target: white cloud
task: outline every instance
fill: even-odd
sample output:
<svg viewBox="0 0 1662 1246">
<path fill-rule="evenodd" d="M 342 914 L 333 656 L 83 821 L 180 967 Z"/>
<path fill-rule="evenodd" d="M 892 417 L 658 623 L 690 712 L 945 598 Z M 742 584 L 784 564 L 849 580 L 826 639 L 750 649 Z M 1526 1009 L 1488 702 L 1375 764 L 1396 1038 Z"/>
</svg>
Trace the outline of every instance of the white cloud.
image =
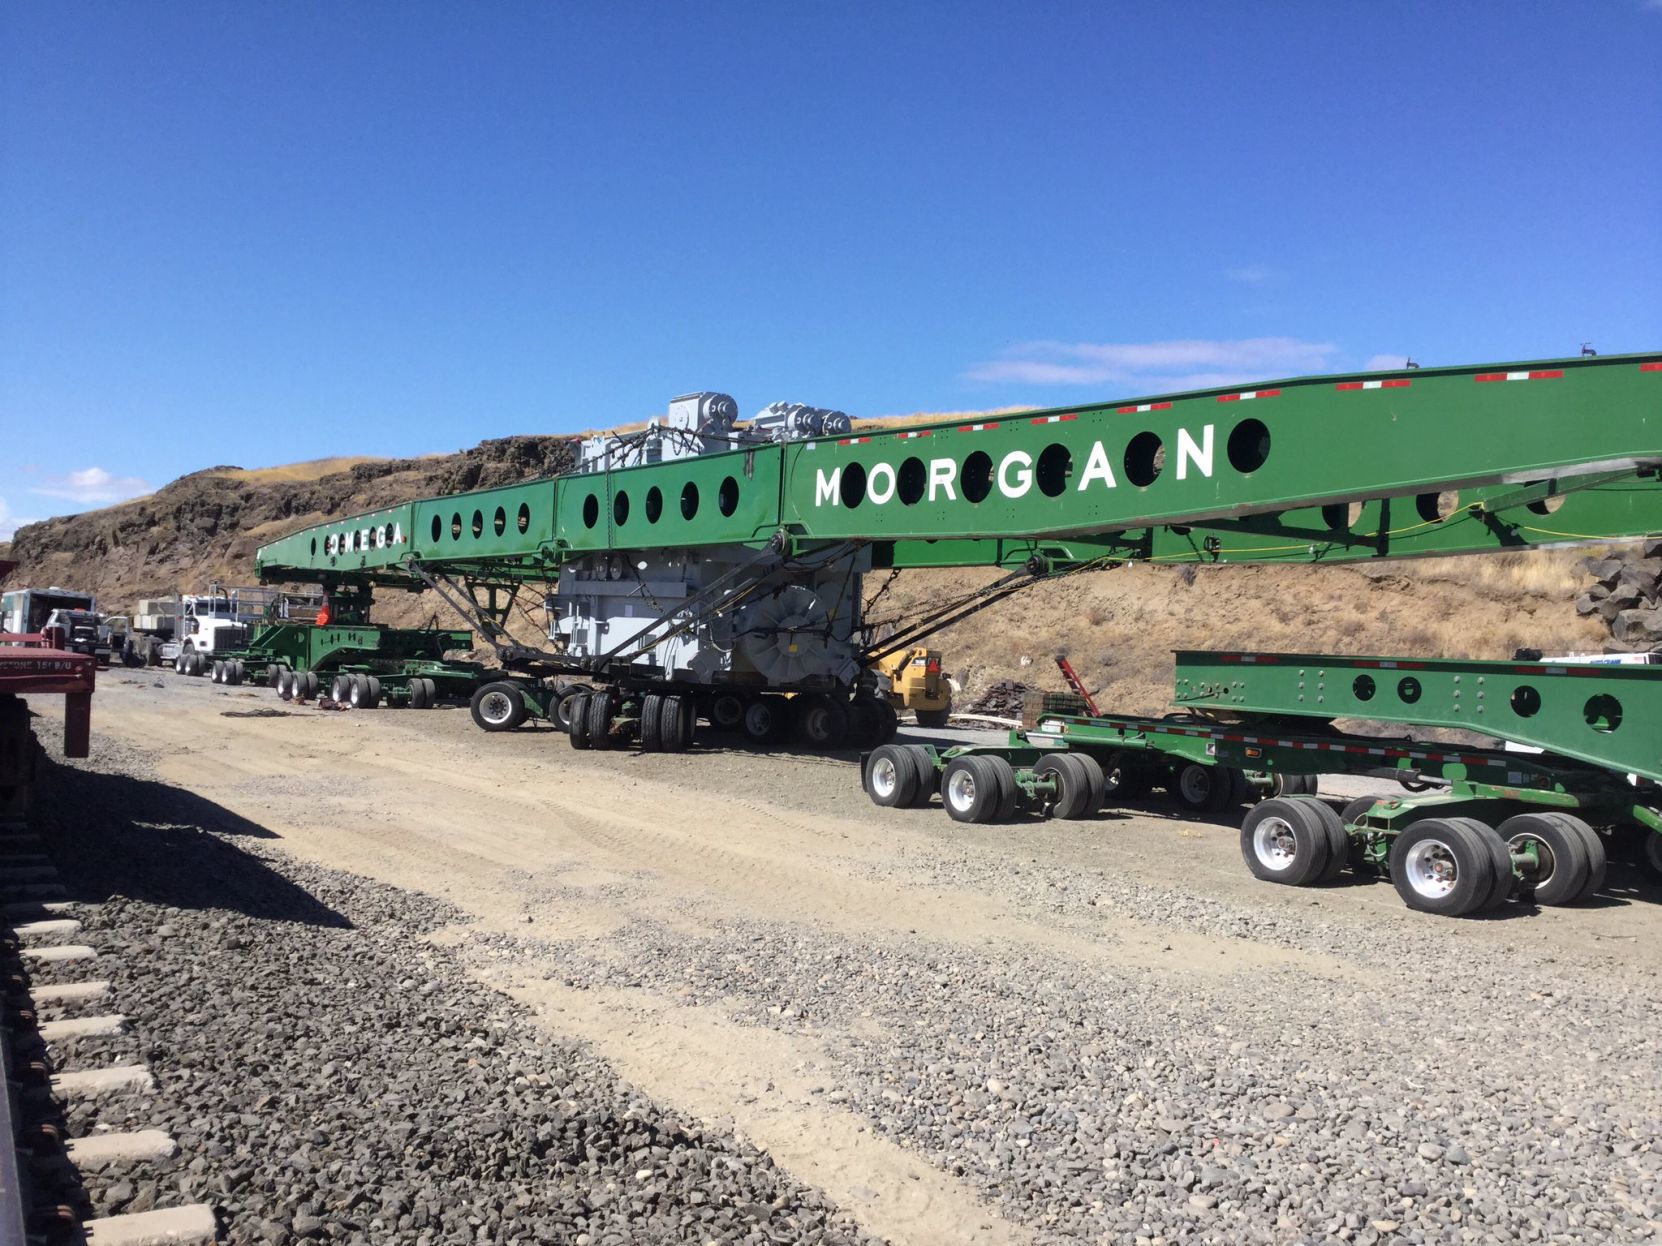
<svg viewBox="0 0 1662 1246">
<path fill-rule="evenodd" d="M 1407 356 L 1400 354 L 1375 354 L 1369 358 L 1362 370 L 1367 371 L 1395 371 L 1404 369 L 1407 362 Z M 1657 1 L 1662 4 L 1662 0 Z"/>
<path fill-rule="evenodd" d="M 1247 265 L 1225 269 L 1225 276 L 1231 281 L 1244 284 L 1256 285 L 1263 284 L 1271 279 L 1274 274 L 1269 267 L 1261 265 Z"/>
<path fill-rule="evenodd" d="M 140 478 L 129 476 L 116 476 L 97 465 L 62 476 L 48 478 L 45 484 L 31 487 L 31 493 L 67 500 L 86 506 L 106 505 L 151 492 L 151 486 Z"/>
<path fill-rule="evenodd" d="M 31 518 L 13 517 L 8 504 L 4 498 L 0 496 L 0 541 L 10 541 L 18 528 L 37 521 Z"/>
<path fill-rule="evenodd" d="M 1339 347 L 1282 336 L 1231 340 L 1182 339 L 1144 343 L 1066 343 L 1051 341 L 1028 342 L 1012 347 L 999 358 L 973 365 L 964 374 L 967 380 L 984 382 L 1059 385 L 1116 383 L 1165 389 L 1207 388 L 1276 375 L 1327 370 Z"/>
</svg>

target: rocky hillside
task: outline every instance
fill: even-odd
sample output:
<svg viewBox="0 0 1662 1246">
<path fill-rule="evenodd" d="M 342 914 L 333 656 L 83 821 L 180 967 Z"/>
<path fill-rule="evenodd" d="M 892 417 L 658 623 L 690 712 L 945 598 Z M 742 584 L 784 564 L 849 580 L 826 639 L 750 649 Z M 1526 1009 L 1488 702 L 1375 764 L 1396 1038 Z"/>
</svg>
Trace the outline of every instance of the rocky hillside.
<svg viewBox="0 0 1662 1246">
<path fill-rule="evenodd" d="M 1635 545 L 1636 562 L 1603 562 L 1604 551 L 1548 551 L 1345 567 L 1173 568 L 1141 565 L 1084 573 L 1041 584 L 932 638 L 970 697 L 1002 679 L 1060 690 L 1052 655 L 1064 651 L 1104 704 L 1129 713 L 1163 710 L 1171 685 L 1171 649 L 1208 648 L 1507 658 L 1520 646 L 1562 653 L 1614 648 L 1610 619 L 1616 606 L 1655 607 L 1657 560 Z M 452 455 L 400 460 L 335 460 L 268 469 L 212 468 L 182 478 L 150 496 L 103 510 L 21 528 L 10 555 L 21 563 L 12 583 L 55 583 L 92 589 L 111 611 L 126 611 L 140 597 L 223 582 L 250 583 L 255 547 L 311 523 L 404 500 L 535 478 L 569 468 L 572 442 L 560 437 L 518 437 L 492 441 Z M 871 617 L 906 616 L 994 580 L 993 571 L 906 572 L 885 589 Z M 376 608 L 385 622 L 412 625 L 434 618 L 456 625 L 432 595 L 388 594 Z M 511 627 L 533 641 L 537 610 Z M 868 597 L 884 586 L 876 575 L 867 585 Z"/>
<path fill-rule="evenodd" d="M 418 497 L 460 492 L 558 473 L 572 465 L 572 440 L 564 437 L 522 436 L 487 441 L 459 453 L 413 459 L 338 460 L 265 469 L 213 467 L 182 477 L 153 494 L 101 510 L 48 520 L 18 529 L 9 556 L 19 562 L 12 584 L 55 584 L 94 591 L 109 612 L 126 611 L 140 597 L 199 589 L 215 578 L 230 584 L 250 584 L 256 547 L 316 522 Z"/>
</svg>

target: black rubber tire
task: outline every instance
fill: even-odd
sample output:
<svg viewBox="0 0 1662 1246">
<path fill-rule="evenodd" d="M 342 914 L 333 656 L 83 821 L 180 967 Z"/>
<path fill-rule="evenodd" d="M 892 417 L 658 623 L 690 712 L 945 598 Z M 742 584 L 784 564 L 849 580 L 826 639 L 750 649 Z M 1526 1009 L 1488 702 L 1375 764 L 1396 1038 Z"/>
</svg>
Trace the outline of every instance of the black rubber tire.
<svg viewBox="0 0 1662 1246">
<path fill-rule="evenodd" d="M 662 702 L 665 698 L 656 693 L 648 693 L 642 697 L 640 709 L 640 747 L 643 752 L 658 752 L 667 750 L 661 733 L 662 719 Z"/>
<path fill-rule="evenodd" d="M 481 729 L 488 732 L 498 732 L 512 730 L 523 724 L 528 712 L 518 686 L 510 681 L 494 681 L 478 687 L 470 700 L 470 712 L 474 722 Z"/>
<path fill-rule="evenodd" d="M 916 807 L 928 806 L 936 792 L 940 776 L 934 758 L 926 746 L 909 743 L 897 746 L 910 758 L 917 781 L 916 795 L 912 803 Z"/>
<path fill-rule="evenodd" d="M 1312 795 L 1299 796 L 1315 812 L 1322 822 L 1326 831 L 1328 844 L 1328 860 L 1315 881 L 1319 883 L 1333 882 L 1342 872 L 1350 857 L 1350 841 L 1340 814 L 1328 804 Z"/>
<path fill-rule="evenodd" d="M 439 702 L 438 685 L 432 677 L 423 677 L 422 681 L 426 690 L 424 708 L 430 709 L 435 707 Z"/>
<path fill-rule="evenodd" d="M 848 734 L 849 714 L 847 702 L 826 694 L 815 693 L 794 698 L 793 704 L 797 734 L 803 743 L 816 750 L 833 751 L 843 747 Z"/>
<path fill-rule="evenodd" d="M 270 687 L 275 689 L 279 686 L 279 682 L 285 672 L 289 669 L 284 663 L 273 663 L 268 671 L 267 678 Z"/>
<path fill-rule="evenodd" d="M 315 701 L 318 697 L 320 685 L 320 675 L 315 671 L 309 670 L 300 673 L 298 686 L 302 699 Z"/>
<path fill-rule="evenodd" d="M 1094 817 L 1105 805 L 1106 777 L 1101 765 L 1092 755 L 1081 752 L 1069 754 L 1083 773 L 1088 792 L 1085 811 L 1081 816 L 1086 818 Z"/>
<path fill-rule="evenodd" d="M 1375 797 L 1359 797 L 1349 802 L 1344 808 L 1340 815 L 1342 820 L 1348 827 L 1354 824 L 1360 817 L 1368 812 L 1377 802 Z"/>
<path fill-rule="evenodd" d="M 709 712 L 708 716 L 714 729 L 724 731 L 742 731 L 746 700 L 741 694 L 728 691 L 722 691 L 714 694 L 710 699 Z"/>
<path fill-rule="evenodd" d="M 949 705 L 947 708 L 927 710 L 921 709 L 914 712 L 919 727 L 925 729 L 936 730 L 948 727 L 951 711 Z"/>
<path fill-rule="evenodd" d="M 1584 840 L 1574 828 L 1566 826 L 1548 812 L 1526 812 L 1506 819 L 1496 830 L 1512 851 L 1520 851 L 1533 843 L 1544 870 L 1526 874 L 1520 886 L 1520 895 L 1541 906 L 1553 907 L 1572 903 L 1582 895 L 1591 873 L 1591 865 Z"/>
<path fill-rule="evenodd" d="M 872 698 L 872 704 L 876 713 L 879 725 L 879 743 L 885 744 L 893 741 L 898 733 L 899 723 L 898 713 L 886 699 Z"/>
<path fill-rule="evenodd" d="M 870 750 L 882 743 L 881 736 L 882 725 L 872 700 L 865 697 L 857 697 L 849 702 L 849 725 L 846 740 L 847 747 L 860 750 Z"/>
<path fill-rule="evenodd" d="M 337 703 L 349 703 L 351 694 L 351 680 L 349 676 L 343 673 L 335 676 L 330 684 L 328 695 L 331 700 Z"/>
<path fill-rule="evenodd" d="M 1578 816 L 1561 810 L 1555 810 L 1549 815 L 1580 836 L 1588 851 L 1589 875 L 1576 901 L 1588 898 L 1602 889 L 1606 880 L 1608 857 L 1604 840 L 1592 826 Z"/>
<path fill-rule="evenodd" d="M 614 700 L 612 694 L 606 691 L 591 692 L 586 712 L 589 746 L 592 750 L 601 751 L 613 748 L 615 742 L 611 731 L 614 713 Z"/>
<path fill-rule="evenodd" d="M 368 709 L 369 687 L 367 681 L 367 677 L 361 674 L 352 674 L 347 677 L 347 702 L 355 709 Z"/>
<path fill-rule="evenodd" d="M 295 691 L 293 682 L 295 673 L 285 667 L 278 667 L 275 677 L 275 688 L 280 699 L 284 701 L 290 701 L 294 699 Z"/>
<path fill-rule="evenodd" d="M 1127 801 L 1140 800 L 1146 797 L 1155 785 L 1156 774 L 1146 768 L 1133 766 L 1121 759 L 1108 770 L 1105 796 L 1116 803 Z"/>
<path fill-rule="evenodd" d="M 549 719 L 558 729 L 569 733 L 571 726 L 572 703 L 581 690 L 574 688 L 566 688 L 553 696 L 549 704 Z"/>
<path fill-rule="evenodd" d="M 409 682 L 408 709 L 420 709 L 425 707 L 426 701 L 426 691 L 424 679 L 418 677 L 412 677 Z"/>
<path fill-rule="evenodd" d="M 580 691 L 573 694 L 569 700 L 570 706 L 570 722 L 568 733 L 571 745 L 574 749 L 587 750 L 591 747 L 588 731 L 588 709 L 591 693 L 587 691 Z"/>
<path fill-rule="evenodd" d="M 381 704 L 382 696 L 382 686 L 378 677 L 372 675 L 366 677 L 368 688 L 368 708 L 377 708 Z"/>
<path fill-rule="evenodd" d="M 245 682 L 247 675 L 247 667 L 245 661 L 241 659 L 232 660 L 231 683 L 239 687 Z"/>
<path fill-rule="evenodd" d="M 993 755 L 986 758 L 1000 786 L 1001 796 L 997 821 L 1008 821 L 1013 817 L 1017 809 L 1022 793 L 1013 768 L 1009 762 L 1000 756 Z"/>
<path fill-rule="evenodd" d="M 1468 827 L 1488 849 L 1493 867 L 1493 888 L 1489 896 L 1475 912 L 1491 912 L 1501 907 L 1514 893 L 1518 880 L 1513 868 L 1510 850 L 1506 840 L 1500 836 L 1494 827 L 1478 819 L 1467 817 L 1454 818 Z"/>
<path fill-rule="evenodd" d="M 1064 820 L 1078 820 L 1095 811 L 1089 808 L 1093 795 L 1089 786 L 1089 775 L 1077 764 L 1078 758 L 1066 752 L 1050 752 L 1040 758 L 1033 768 L 1036 777 L 1053 776 L 1058 786 L 1058 793 L 1051 810 L 1052 816 Z"/>
<path fill-rule="evenodd" d="M 1227 771 L 1230 787 L 1225 808 L 1237 808 L 1241 806 L 1256 803 L 1254 786 L 1247 777 L 1245 771 L 1237 767 L 1228 767 Z"/>
<path fill-rule="evenodd" d="M 1302 798 L 1273 797 L 1254 806 L 1246 815 L 1241 827 L 1240 846 L 1243 858 L 1250 872 L 1259 880 L 1293 886 L 1304 886 L 1319 880 L 1328 863 L 1331 850 L 1327 825 L 1317 812 L 1308 806 Z"/>
<path fill-rule="evenodd" d="M 757 746 L 771 745 L 779 740 L 787 727 L 788 711 L 784 698 L 770 694 L 764 694 L 747 702 L 741 728 L 747 740 Z"/>
<path fill-rule="evenodd" d="M 674 751 L 683 752 L 691 749 L 696 739 L 698 714 L 696 702 L 692 696 L 684 694 L 674 694 L 672 698 L 667 699 L 664 713 L 672 718 L 675 728 Z M 666 727 L 666 739 L 669 734 Z"/>
<path fill-rule="evenodd" d="M 1272 773 L 1269 791 L 1273 796 L 1315 795 L 1318 787 L 1318 776 L 1313 774 L 1299 774 L 1279 771 Z"/>
<path fill-rule="evenodd" d="M 904 746 L 890 744 L 881 746 L 871 753 L 867 759 L 862 783 L 873 803 L 882 807 L 903 808 L 915 806 L 920 785 L 914 762 Z"/>
<path fill-rule="evenodd" d="M 215 684 L 219 684 L 223 682 L 224 676 L 224 665 L 223 661 L 217 659 L 212 662 L 209 675 L 210 681 Z"/>
<path fill-rule="evenodd" d="M 1004 788 L 998 773 L 991 764 L 995 759 L 984 755 L 970 754 L 955 759 L 947 766 L 942 776 L 941 788 L 943 801 L 949 816 L 956 821 L 970 823 L 989 823 L 999 818 L 1004 796 Z"/>
<path fill-rule="evenodd" d="M 1218 813 L 1227 808 L 1234 792 L 1234 784 L 1225 767 L 1209 766 L 1189 761 L 1177 767 L 1173 774 L 1168 790 L 1180 806 L 1190 811 L 1200 813 Z"/>
<path fill-rule="evenodd" d="M 1463 916 L 1478 910 L 1489 901 L 1495 886 L 1494 863 L 1488 845 L 1460 819 L 1425 818 L 1412 823 L 1397 835 L 1390 852 L 1390 875 L 1400 897 L 1409 908 L 1441 916 Z M 1452 871 L 1452 882 L 1439 893 L 1433 880 L 1424 876 L 1440 864 L 1444 871 Z"/>
</svg>

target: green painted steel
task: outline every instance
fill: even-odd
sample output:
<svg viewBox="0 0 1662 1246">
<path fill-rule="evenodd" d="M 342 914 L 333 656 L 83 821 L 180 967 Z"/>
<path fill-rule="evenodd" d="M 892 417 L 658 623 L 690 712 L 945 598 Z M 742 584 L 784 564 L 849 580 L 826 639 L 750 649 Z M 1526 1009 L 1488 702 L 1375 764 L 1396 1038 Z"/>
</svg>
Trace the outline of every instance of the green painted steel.
<svg viewBox="0 0 1662 1246">
<path fill-rule="evenodd" d="M 470 649 L 474 640 L 470 630 L 398 629 L 371 624 L 330 624 L 275 623 L 262 626 L 251 638 L 243 659 L 253 662 L 280 662 L 295 670 L 336 670 L 353 663 L 394 664 L 413 662 L 440 662 L 445 651 Z"/>
<path fill-rule="evenodd" d="M 1662 667 L 1577 664 L 1181 651 L 1177 654 L 1175 705 L 1235 715 L 1300 715 L 1323 719 L 1346 718 L 1471 730 L 1592 764 L 1662 782 Z"/>
<path fill-rule="evenodd" d="M 261 579 L 411 583 L 403 564 L 411 557 L 463 574 L 549 580 L 563 561 L 595 551 L 763 543 L 782 529 L 801 548 L 849 540 L 874 543 L 878 565 L 1015 565 L 1036 555 L 1056 567 L 1120 558 L 1229 562 L 1332 561 L 1501 549 L 1662 533 L 1662 353 L 1304 378 L 964 422 L 956 421 L 753 448 L 424 501 L 314 527 L 261 548 L 256 558 Z"/>
</svg>

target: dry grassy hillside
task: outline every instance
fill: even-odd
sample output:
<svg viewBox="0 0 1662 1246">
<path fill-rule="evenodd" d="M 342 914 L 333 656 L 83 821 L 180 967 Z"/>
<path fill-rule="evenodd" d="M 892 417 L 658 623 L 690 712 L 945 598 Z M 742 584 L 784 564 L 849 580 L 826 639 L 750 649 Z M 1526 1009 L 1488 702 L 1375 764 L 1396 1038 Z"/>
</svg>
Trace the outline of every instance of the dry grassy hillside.
<svg viewBox="0 0 1662 1246">
<path fill-rule="evenodd" d="M 1554 550 L 1396 562 L 1358 567 L 1197 567 L 1191 577 L 1183 568 L 1134 564 L 1038 584 L 931 638 L 970 698 L 996 680 L 1014 678 L 1057 691 L 1065 687 L 1051 660 L 1065 652 L 1087 686 L 1120 712 L 1152 713 L 1167 709 L 1172 685 L 1172 649 L 1198 648 L 1509 659 L 1520 646 L 1560 652 L 1601 651 L 1609 634 L 1597 620 L 1577 617 L 1572 602 L 1586 582 L 1581 552 Z M 879 616 L 923 608 L 999 578 L 997 571 L 912 571 L 901 575 L 879 604 Z"/>
</svg>

